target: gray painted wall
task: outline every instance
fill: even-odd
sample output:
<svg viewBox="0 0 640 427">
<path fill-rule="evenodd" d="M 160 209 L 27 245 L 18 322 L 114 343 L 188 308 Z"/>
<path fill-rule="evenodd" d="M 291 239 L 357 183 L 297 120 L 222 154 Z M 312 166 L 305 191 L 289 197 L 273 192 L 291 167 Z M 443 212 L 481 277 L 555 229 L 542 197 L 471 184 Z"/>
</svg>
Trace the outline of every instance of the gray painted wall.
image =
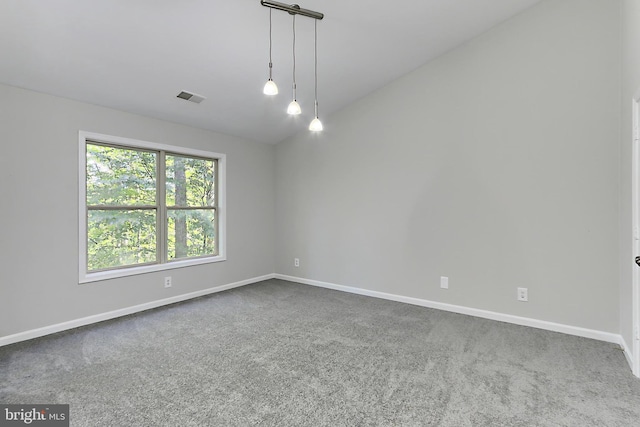
<svg viewBox="0 0 640 427">
<path fill-rule="evenodd" d="M 622 6 L 622 98 L 620 177 L 621 181 L 620 190 L 620 289 L 620 332 L 628 346 L 632 346 L 632 322 L 632 270 L 637 267 L 633 263 L 632 222 L 632 181 L 631 177 L 632 169 L 632 100 L 635 94 L 640 88 L 640 0 L 623 0 Z"/>
<path fill-rule="evenodd" d="M 319 135 L 302 134 L 276 146 L 277 230 L 277 273 L 505 313 L 609 332 L 619 333 L 619 247 L 620 35 L 620 3 L 607 0 L 551 0 L 542 3 L 330 117 L 323 117 L 326 131 Z M 516 302 L 516 287 L 529 288 L 529 303 Z M 450 276 L 450 290 L 439 289 L 439 276 Z M 299 257 L 302 265 L 294 269 L 293 258 Z"/>
<path fill-rule="evenodd" d="M 0 85 L 0 132 L 2 143 L 0 158 L 1 241 L 0 250 L 0 337 L 41 327 L 273 273 L 274 269 L 273 226 L 275 221 L 274 186 L 275 147 L 254 143 L 223 135 L 24 90 Z M 88 131 L 218 152 L 227 153 L 227 261 L 218 263 L 78 285 L 78 130 Z M 164 290 L 162 278 L 166 275 L 172 275 L 174 287 Z"/>
</svg>

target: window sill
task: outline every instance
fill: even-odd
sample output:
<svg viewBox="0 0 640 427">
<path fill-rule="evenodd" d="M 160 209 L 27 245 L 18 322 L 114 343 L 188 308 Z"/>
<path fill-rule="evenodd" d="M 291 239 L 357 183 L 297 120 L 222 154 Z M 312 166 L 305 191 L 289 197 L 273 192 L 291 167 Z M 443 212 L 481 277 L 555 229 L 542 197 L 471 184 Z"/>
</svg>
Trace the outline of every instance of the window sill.
<svg viewBox="0 0 640 427">
<path fill-rule="evenodd" d="M 80 273 L 79 284 L 83 284 L 105 280 L 132 276 L 154 272 L 170 270 L 192 266 L 225 261 L 227 257 L 220 256 L 174 261 L 162 264 L 144 265 L 146 266 L 124 268 L 115 270 L 103 271 L 92 273 Z"/>
</svg>

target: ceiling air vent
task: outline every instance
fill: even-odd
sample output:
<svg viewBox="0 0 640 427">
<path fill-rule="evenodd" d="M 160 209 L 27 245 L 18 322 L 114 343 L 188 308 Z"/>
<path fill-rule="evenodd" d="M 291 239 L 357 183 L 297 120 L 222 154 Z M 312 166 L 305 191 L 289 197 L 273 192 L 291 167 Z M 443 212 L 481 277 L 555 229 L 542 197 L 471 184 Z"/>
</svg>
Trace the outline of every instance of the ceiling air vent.
<svg viewBox="0 0 640 427">
<path fill-rule="evenodd" d="M 177 98 L 183 99 L 188 101 L 193 102 L 198 104 L 205 100 L 206 98 L 200 95 L 184 91 L 181 91 L 177 96 Z"/>
</svg>

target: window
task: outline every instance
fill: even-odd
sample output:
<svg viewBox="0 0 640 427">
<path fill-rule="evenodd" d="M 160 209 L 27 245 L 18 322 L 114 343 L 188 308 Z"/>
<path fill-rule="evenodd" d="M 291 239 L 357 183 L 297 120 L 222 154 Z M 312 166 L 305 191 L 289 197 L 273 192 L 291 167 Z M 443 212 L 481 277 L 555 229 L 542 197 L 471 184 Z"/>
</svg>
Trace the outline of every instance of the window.
<svg viewBox="0 0 640 427">
<path fill-rule="evenodd" d="M 225 155 L 116 137 L 80 132 L 80 283 L 218 261 L 225 260 L 224 193 Z"/>
</svg>

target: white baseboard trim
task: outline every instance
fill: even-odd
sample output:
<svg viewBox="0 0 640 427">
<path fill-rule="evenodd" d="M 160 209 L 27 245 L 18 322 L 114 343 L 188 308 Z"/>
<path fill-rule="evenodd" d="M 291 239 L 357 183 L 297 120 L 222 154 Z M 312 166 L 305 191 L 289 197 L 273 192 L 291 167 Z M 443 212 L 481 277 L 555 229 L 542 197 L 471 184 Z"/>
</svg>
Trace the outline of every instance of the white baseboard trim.
<svg viewBox="0 0 640 427">
<path fill-rule="evenodd" d="M 629 347 L 624 339 L 621 335 L 620 340 L 620 345 L 622 348 L 627 361 L 632 370 L 633 370 L 633 354 L 631 348 L 632 347 Z"/>
<path fill-rule="evenodd" d="M 175 303 L 231 289 L 270 279 L 276 278 L 274 274 L 269 274 L 262 276 L 248 279 L 199 291 L 141 304 L 108 312 L 69 321 L 48 326 L 14 334 L 2 337 L 0 337 L 0 347 L 19 342 L 67 330 L 116 318 Z"/>
<path fill-rule="evenodd" d="M 362 295 L 431 308 L 461 314 L 541 329 L 618 344 L 624 348 L 624 342 L 621 335 L 617 334 L 567 325 L 484 310 L 437 302 L 427 300 L 352 287 L 280 274 L 275 274 L 275 278 L 288 281 L 320 287 L 356 294 Z M 629 355 L 625 349 L 625 354 L 628 358 Z"/>
<path fill-rule="evenodd" d="M 163 306 L 255 283 L 273 278 L 350 293 L 399 302 L 461 314 L 557 332 L 613 343 L 620 345 L 630 366 L 632 366 L 632 353 L 629 347 L 621 335 L 578 327 L 511 315 L 410 297 L 308 279 L 280 274 L 269 274 L 203 290 L 154 301 L 61 323 L 5 336 L 0 338 L 0 347 L 35 338 L 128 315 Z"/>
</svg>

